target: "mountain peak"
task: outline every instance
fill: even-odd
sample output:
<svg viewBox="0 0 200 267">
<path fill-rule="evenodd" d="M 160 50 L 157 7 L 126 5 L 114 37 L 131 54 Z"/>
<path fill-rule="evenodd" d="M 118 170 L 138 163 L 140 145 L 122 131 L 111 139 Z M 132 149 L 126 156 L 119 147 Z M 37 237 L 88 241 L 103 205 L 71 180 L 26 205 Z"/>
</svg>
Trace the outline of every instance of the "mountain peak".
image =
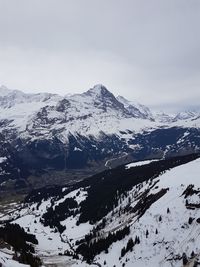
<svg viewBox="0 0 200 267">
<path fill-rule="evenodd" d="M 92 88 L 87 91 L 87 93 L 92 94 L 98 96 L 111 96 L 115 97 L 114 96 L 105 86 L 101 84 L 98 84 L 96 85 Z"/>
<path fill-rule="evenodd" d="M 13 91 L 9 89 L 4 85 L 1 85 L 0 88 L 0 97 L 3 97 L 7 95 L 11 92 Z"/>
</svg>

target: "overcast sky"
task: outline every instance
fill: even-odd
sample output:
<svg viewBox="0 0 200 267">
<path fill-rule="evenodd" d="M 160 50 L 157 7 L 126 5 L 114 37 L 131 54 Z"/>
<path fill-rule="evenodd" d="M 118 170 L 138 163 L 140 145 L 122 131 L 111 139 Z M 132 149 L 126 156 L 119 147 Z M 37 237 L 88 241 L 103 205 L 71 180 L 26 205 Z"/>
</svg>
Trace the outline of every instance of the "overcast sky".
<svg viewBox="0 0 200 267">
<path fill-rule="evenodd" d="M 26 92 L 34 92 L 45 91 L 63 94 L 78 92 L 82 92 L 90 88 L 95 84 L 102 83 L 115 94 L 119 94 L 147 105 L 165 109 L 182 108 L 190 109 L 199 105 L 200 95 L 200 0 L 0 0 L 0 83 L 12 89 L 20 89 Z"/>
</svg>

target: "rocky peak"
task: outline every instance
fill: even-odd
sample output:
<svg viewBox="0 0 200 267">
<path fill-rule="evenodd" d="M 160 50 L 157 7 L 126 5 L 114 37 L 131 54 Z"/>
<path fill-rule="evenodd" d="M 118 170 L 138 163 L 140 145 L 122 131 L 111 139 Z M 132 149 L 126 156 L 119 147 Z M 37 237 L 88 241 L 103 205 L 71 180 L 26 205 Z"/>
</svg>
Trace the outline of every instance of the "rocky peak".
<svg viewBox="0 0 200 267">
<path fill-rule="evenodd" d="M 116 99 L 116 97 L 103 85 L 100 84 L 96 85 L 83 94 L 85 96 L 92 98 L 94 105 L 104 109 L 105 110 L 107 110 L 107 108 L 111 108 L 116 110 L 120 110 L 124 112 L 126 112 L 126 111 L 123 104 Z"/>
<path fill-rule="evenodd" d="M 65 98 L 61 100 L 57 103 L 56 107 L 56 111 L 61 112 L 65 112 L 71 105 L 70 101 L 67 99 Z"/>
<path fill-rule="evenodd" d="M 85 94 L 98 98 L 100 97 L 107 98 L 115 98 L 115 97 L 104 85 L 100 84 L 96 85 L 92 88 L 88 90 Z"/>
</svg>

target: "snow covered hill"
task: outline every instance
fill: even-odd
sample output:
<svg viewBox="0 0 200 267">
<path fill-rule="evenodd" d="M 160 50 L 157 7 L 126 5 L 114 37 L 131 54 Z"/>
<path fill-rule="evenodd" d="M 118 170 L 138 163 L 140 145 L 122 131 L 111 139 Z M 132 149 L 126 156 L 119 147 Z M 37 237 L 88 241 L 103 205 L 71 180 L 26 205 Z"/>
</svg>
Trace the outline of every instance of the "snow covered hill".
<svg viewBox="0 0 200 267">
<path fill-rule="evenodd" d="M 5 251 L 7 252 L 0 251 L 0 262 L 2 265 L 2 267 L 30 267 L 30 265 L 21 264 L 18 262 L 13 260 L 12 258 L 14 254 L 14 252 L 10 251 Z"/>
<path fill-rule="evenodd" d="M 199 155 L 188 155 L 190 156 L 179 157 L 163 160 L 140 162 L 123 166 L 104 172 L 86 180 L 73 187 L 51 187 L 33 191 L 26 199 L 25 203 L 16 209 L 1 217 L 3 221 L 13 219 L 12 223 L 17 223 L 30 233 L 35 234 L 39 242 L 36 246 L 37 253 L 47 261 L 58 259 L 69 266 L 114 266 L 119 267 L 123 266 L 130 267 L 146 266 L 153 267 L 183 266 L 183 255 L 187 257 L 189 264 L 186 266 L 193 266 L 194 262 L 199 260 L 200 254 L 200 231 L 199 227 L 200 219 L 200 181 L 199 177 L 200 169 L 200 162 Z"/>
<path fill-rule="evenodd" d="M 121 158 L 124 162 L 155 157 L 159 158 L 192 153 L 200 151 L 200 116 L 198 112 L 181 113 L 174 116 L 163 114 L 153 115 L 149 108 L 141 104 L 130 101 L 121 96 L 115 97 L 104 85 L 97 85 L 82 94 L 68 95 L 64 97 L 49 93 L 27 94 L 17 90 L 10 90 L 4 86 L 0 87 L 0 142 L 1 146 L 0 157 L 5 159 L 0 165 L 0 188 L 10 187 L 12 183 L 16 187 L 29 186 L 28 178 L 35 179 L 38 175 L 45 174 L 44 180 L 50 180 L 49 170 L 66 172 L 71 169 L 84 170 L 89 170 L 93 173 L 106 168 L 106 162 L 114 158 L 112 167 L 122 163 Z M 77 174 L 78 179 L 82 178 L 82 172 L 81 175 Z"/>
</svg>

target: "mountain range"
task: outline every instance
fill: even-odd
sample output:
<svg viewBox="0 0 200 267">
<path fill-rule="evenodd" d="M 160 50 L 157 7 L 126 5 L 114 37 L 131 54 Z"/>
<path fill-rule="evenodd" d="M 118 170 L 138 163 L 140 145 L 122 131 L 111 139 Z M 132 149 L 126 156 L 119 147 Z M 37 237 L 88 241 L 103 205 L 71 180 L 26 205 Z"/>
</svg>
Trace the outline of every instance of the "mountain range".
<svg viewBox="0 0 200 267">
<path fill-rule="evenodd" d="M 67 181 L 79 180 L 92 174 L 131 161 L 152 158 L 164 158 L 198 152 L 200 148 L 200 111 L 186 111 L 173 115 L 162 113 L 156 113 L 143 105 L 126 99 L 122 96 L 115 97 L 104 85 L 97 85 L 83 93 L 71 95 L 61 96 L 57 94 L 44 93 L 30 94 L 17 90 L 10 90 L 4 86 L 0 86 L 0 142 L 1 146 L 0 157 L 0 182 L 2 190 L 12 187 L 19 188 L 39 185 Z"/>
</svg>

